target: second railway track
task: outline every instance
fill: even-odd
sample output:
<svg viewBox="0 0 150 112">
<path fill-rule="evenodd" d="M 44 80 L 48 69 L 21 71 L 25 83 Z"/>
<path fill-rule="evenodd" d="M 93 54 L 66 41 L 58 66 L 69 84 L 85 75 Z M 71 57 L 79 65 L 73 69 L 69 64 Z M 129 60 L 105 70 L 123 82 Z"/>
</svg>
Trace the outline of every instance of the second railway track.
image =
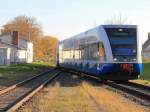
<svg viewBox="0 0 150 112">
<path fill-rule="evenodd" d="M 128 107 L 131 103 L 131 109 L 127 109 L 127 111 L 136 109 L 138 108 L 132 104 L 133 102 L 125 98 L 122 98 L 121 95 L 118 95 L 104 88 L 106 85 L 101 83 L 100 81 L 95 80 L 91 80 L 91 78 L 87 78 L 78 76 L 73 73 L 68 73 L 68 71 L 66 72 L 61 72 L 61 75 L 60 75 L 52 81 L 49 86 L 42 91 L 26 103 L 22 107 L 17 110 L 18 112 L 35 111 L 47 112 L 52 111 L 61 111 L 65 110 L 66 111 L 71 109 L 79 111 L 82 110 L 81 112 L 85 111 L 86 110 L 91 110 L 94 112 L 98 112 L 108 110 L 109 110 L 109 106 L 111 111 L 112 110 L 110 105 L 112 104 L 107 102 L 112 102 L 113 108 L 115 110 L 121 110 L 122 106 L 126 109 L 126 107 Z M 143 109 L 143 106 L 139 105 L 140 106 L 138 109 L 147 110 L 146 107 Z M 114 102 L 119 102 L 117 103 L 114 106 Z M 109 100 L 111 99 L 112 101 Z M 145 111 L 148 112 L 150 111 Z"/>
<path fill-rule="evenodd" d="M 116 83 L 112 81 L 106 81 L 105 83 L 104 81 L 104 86 L 109 89 L 112 89 L 110 88 L 117 90 L 117 91 L 121 91 L 123 94 L 124 95 L 130 96 L 131 94 L 131 97 L 128 98 L 131 98 L 132 97 L 132 100 L 136 101 L 145 106 L 148 106 L 149 108 L 150 104 L 150 87 L 143 85 L 131 82 L 123 83 Z M 84 76 L 88 77 L 92 79 L 94 79 L 102 83 L 102 82 L 99 78 L 86 74 L 78 73 L 77 71 L 69 70 L 71 71 L 67 70 L 68 71 L 72 73 L 74 73 L 78 75 Z M 62 70 L 66 71 L 65 69 Z"/>
<path fill-rule="evenodd" d="M 150 106 L 150 87 L 134 83 L 130 82 L 126 83 L 117 83 L 110 81 L 109 81 L 105 83 L 107 85 L 114 88 L 114 89 L 121 90 L 124 95 L 126 95 L 126 93 L 133 96 L 135 97 L 132 97 L 132 99 L 142 104 L 142 105 L 149 106 Z"/>
<path fill-rule="evenodd" d="M 16 108 L 18 108 L 14 106 L 17 105 L 19 105 L 19 102 L 25 98 L 26 96 L 31 95 L 29 94 L 35 91 L 33 90 L 38 90 L 40 89 L 36 89 L 39 87 L 44 85 L 42 84 L 46 84 L 49 81 L 53 79 L 59 75 L 60 71 L 56 69 L 54 69 L 46 72 L 44 72 L 44 73 L 37 76 L 33 77 L 21 82 L 22 83 L 18 83 L 18 84 L 8 88 L 9 89 L 2 90 L 0 96 L 0 112 L 10 111 L 11 112 Z"/>
<path fill-rule="evenodd" d="M 41 75 L 35 76 L 15 85 L 8 89 L 2 90 L 0 94 L 0 112 L 4 112 L 7 111 L 11 112 L 15 110 L 21 106 L 24 102 L 30 98 L 42 88 L 43 88 L 45 84 L 46 84 L 54 79 L 60 74 L 61 70 L 57 69 L 55 69 L 45 72 Z M 123 83 L 119 84 L 111 81 L 109 81 L 105 83 L 104 86 L 112 87 L 116 89 L 116 90 L 120 90 L 124 92 L 125 93 L 130 94 L 148 102 L 149 103 L 147 103 L 143 105 L 150 106 L 150 100 L 149 102 L 150 97 L 149 92 L 149 87 L 141 85 L 134 83 Z M 96 101 L 92 98 L 91 98 L 95 103 L 96 105 Z M 71 73 L 80 75 L 77 73 L 71 72 Z M 99 81 L 100 81 L 99 79 L 95 77 L 96 80 Z M 84 75 L 89 77 L 88 75 L 84 74 Z M 69 72 L 68 69 L 67 72 Z M 92 78 L 94 78 L 93 76 Z"/>
</svg>

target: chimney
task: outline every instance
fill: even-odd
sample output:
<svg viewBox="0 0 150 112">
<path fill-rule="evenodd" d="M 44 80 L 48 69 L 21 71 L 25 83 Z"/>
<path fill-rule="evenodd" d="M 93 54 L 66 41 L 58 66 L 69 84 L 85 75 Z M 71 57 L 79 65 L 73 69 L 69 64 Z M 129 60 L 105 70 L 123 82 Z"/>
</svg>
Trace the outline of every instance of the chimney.
<svg viewBox="0 0 150 112">
<path fill-rule="evenodd" d="M 12 44 L 16 46 L 16 47 L 20 47 L 18 46 L 19 44 L 19 32 L 17 31 L 13 31 L 12 34 Z"/>
<path fill-rule="evenodd" d="M 150 40 L 150 33 L 148 33 L 148 40 Z"/>
</svg>

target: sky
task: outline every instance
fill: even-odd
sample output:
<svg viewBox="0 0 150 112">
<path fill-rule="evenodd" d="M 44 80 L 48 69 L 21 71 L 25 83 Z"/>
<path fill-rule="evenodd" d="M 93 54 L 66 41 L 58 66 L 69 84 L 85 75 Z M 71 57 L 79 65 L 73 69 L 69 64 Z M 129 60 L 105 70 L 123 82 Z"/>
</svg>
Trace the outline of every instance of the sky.
<svg viewBox="0 0 150 112">
<path fill-rule="evenodd" d="M 10 21 L 14 19 L 14 17 L 21 15 L 31 16 L 36 18 L 38 23 L 42 26 L 45 35 L 49 35 L 53 36 L 58 37 L 59 41 L 87 30 L 94 27 L 96 25 L 101 25 L 105 24 L 108 19 L 117 18 L 118 18 L 120 14 L 125 21 L 126 19 L 125 23 L 128 24 L 138 25 L 139 29 L 139 34 L 141 43 L 144 43 L 147 38 L 147 33 L 150 32 L 150 0 L 0 0 L 0 29 L 5 24 Z"/>
</svg>

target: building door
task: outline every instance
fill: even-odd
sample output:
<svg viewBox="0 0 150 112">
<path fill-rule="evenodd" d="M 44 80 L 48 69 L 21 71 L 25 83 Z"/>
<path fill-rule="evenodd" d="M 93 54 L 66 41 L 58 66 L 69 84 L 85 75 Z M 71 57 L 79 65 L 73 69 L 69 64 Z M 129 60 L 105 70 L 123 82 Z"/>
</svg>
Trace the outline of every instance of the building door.
<svg viewBox="0 0 150 112">
<path fill-rule="evenodd" d="M 0 48 L 0 65 L 2 65 L 6 64 L 6 53 L 7 53 L 5 48 Z"/>
</svg>

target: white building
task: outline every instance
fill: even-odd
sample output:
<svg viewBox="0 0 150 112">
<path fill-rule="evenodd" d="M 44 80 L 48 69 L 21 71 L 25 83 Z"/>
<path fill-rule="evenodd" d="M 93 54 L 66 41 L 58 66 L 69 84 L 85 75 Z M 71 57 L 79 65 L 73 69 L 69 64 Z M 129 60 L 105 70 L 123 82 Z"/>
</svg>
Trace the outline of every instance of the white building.
<svg viewBox="0 0 150 112">
<path fill-rule="evenodd" d="M 150 62 L 150 32 L 148 35 L 148 39 L 146 41 L 143 45 L 143 50 L 142 48 L 143 56 L 144 60 L 149 60 Z"/>
<path fill-rule="evenodd" d="M 19 37 L 19 33 L 16 31 L 15 31 L 10 35 L 11 34 L 5 35 L 0 35 L 0 65 L 6 65 L 4 64 L 8 65 L 12 63 L 31 63 L 33 60 L 33 44 L 27 40 L 21 37 Z"/>
</svg>

